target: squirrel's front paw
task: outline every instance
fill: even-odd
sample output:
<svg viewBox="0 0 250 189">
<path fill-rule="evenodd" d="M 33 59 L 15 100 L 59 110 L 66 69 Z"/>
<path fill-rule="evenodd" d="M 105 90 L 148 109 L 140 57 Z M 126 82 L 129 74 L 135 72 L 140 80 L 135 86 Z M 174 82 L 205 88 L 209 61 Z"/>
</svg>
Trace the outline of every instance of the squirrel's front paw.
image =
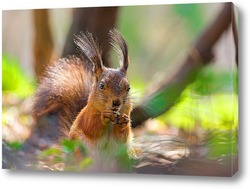
<svg viewBox="0 0 250 189">
<path fill-rule="evenodd" d="M 114 135 L 117 140 L 123 143 L 127 143 L 130 139 L 129 134 L 130 136 L 130 120 L 129 116 L 125 114 L 120 114 L 122 115 L 117 115 L 116 119 L 114 123 L 114 127 L 113 132 Z"/>
<path fill-rule="evenodd" d="M 120 127 L 124 127 L 125 126 L 130 122 L 130 118 L 125 114 L 121 114 L 123 115 L 117 115 L 116 119 L 115 120 L 115 125 Z"/>
<path fill-rule="evenodd" d="M 115 121 L 116 120 L 116 116 L 117 116 L 113 111 L 109 110 L 104 110 L 101 115 L 101 119 L 104 124 L 110 123 Z"/>
</svg>

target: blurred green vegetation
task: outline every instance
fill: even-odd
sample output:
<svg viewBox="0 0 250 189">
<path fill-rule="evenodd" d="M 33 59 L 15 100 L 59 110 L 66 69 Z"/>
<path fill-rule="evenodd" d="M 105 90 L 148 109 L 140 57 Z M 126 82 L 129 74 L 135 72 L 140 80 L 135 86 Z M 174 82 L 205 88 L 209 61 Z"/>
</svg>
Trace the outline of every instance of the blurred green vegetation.
<svg viewBox="0 0 250 189">
<path fill-rule="evenodd" d="M 17 150 L 18 151 L 19 149 L 20 151 L 23 145 L 22 143 L 17 141 L 12 142 L 8 142 L 7 140 L 7 145 L 13 150 Z"/>
<path fill-rule="evenodd" d="M 63 170 L 68 171 L 80 171 L 85 170 L 90 167 L 92 163 L 92 159 L 88 156 L 88 153 L 86 148 L 82 141 L 76 140 L 62 139 L 59 144 L 59 145 L 55 147 L 51 147 L 47 149 L 42 151 L 38 156 L 38 159 L 41 161 L 46 162 L 47 166 L 51 167 L 53 170 L 57 170 L 58 166 L 57 166 L 54 165 L 62 164 L 63 168 Z M 78 158 L 73 154 L 76 153 L 80 159 L 76 159 Z M 61 168 L 62 170 L 62 167 L 59 166 L 60 169 Z"/>
<path fill-rule="evenodd" d="M 12 57 L 5 53 L 3 53 L 2 56 L 2 120 L 3 136 L 7 140 L 9 147 L 15 150 L 19 150 L 22 148 L 22 144 L 29 131 L 28 132 L 30 126 L 33 121 L 32 117 L 29 113 L 24 110 L 28 104 L 24 104 L 25 100 L 32 96 L 34 93 L 36 86 L 35 80 L 27 75 L 24 69 L 23 70 L 19 61 L 17 57 Z M 19 136 L 16 136 L 18 132 Z"/>
<path fill-rule="evenodd" d="M 177 4 L 172 6 L 176 14 L 183 18 L 182 19 L 186 21 L 186 22 L 189 27 L 187 27 L 188 34 L 192 36 L 192 38 L 193 38 L 198 35 L 202 28 L 203 29 L 205 23 L 203 19 L 204 19 L 204 15 L 202 11 L 202 5 L 198 4 Z"/>
<path fill-rule="evenodd" d="M 128 6 L 120 8 L 119 17 L 118 28 L 125 37 L 129 45 L 129 53 L 131 61 L 128 72 L 130 81 L 134 88 L 142 94 L 149 85 L 154 85 L 154 81 L 159 80 L 169 73 L 173 67 L 175 67 L 177 57 L 179 54 L 187 51 L 195 40 L 216 15 L 216 10 L 213 4 L 178 4 L 174 5 L 135 6 Z M 138 82 L 140 87 L 137 86 Z"/>
<path fill-rule="evenodd" d="M 237 156 L 238 152 L 238 133 L 236 129 L 232 129 L 227 131 L 213 130 L 208 137 L 206 145 L 209 148 L 208 157 L 214 159 L 225 159 L 231 156 L 231 157 L 235 158 Z"/>
<path fill-rule="evenodd" d="M 171 110 L 159 117 L 159 119 L 166 121 L 172 125 L 179 127 L 187 128 L 191 129 L 198 123 L 205 128 L 235 129 L 238 125 L 238 116 L 237 118 L 238 110 L 238 104 L 237 85 L 234 84 L 237 79 L 237 72 L 230 70 L 218 70 L 218 67 L 212 65 L 203 69 L 198 75 L 195 81 L 184 90 L 181 95 L 178 102 L 174 106 Z"/>
<path fill-rule="evenodd" d="M 25 71 L 21 68 L 19 60 L 17 58 L 11 57 L 4 53 L 3 52 L 2 59 L 2 90 L 5 94 L 7 92 L 12 93 L 16 95 L 21 98 L 25 98 L 26 97 L 32 95 L 35 89 L 35 81 L 34 79 L 27 76 Z"/>
<path fill-rule="evenodd" d="M 215 16 L 218 8 L 210 4 L 177 4 L 172 6 L 131 6 L 123 8 L 120 14 L 120 19 L 119 28 L 126 37 L 129 45 L 131 61 L 129 73 L 130 82 L 131 82 L 132 96 L 136 96 L 134 101 L 138 102 L 140 98 L 146 95 L 146 91 L 149 85 L 153 85 L 169 73 L 176 62 L 176 56 L 181 52 L 186 51 Z M 214 158 L 232 154 L 237 155 L 238 111 L 238 75 L 237 68 L 231 68 L 227 69 L 211 65 L 204 68 L 197 76 L 194 83 L 190 84 L 182 93 L 178 100 L 170 110 L 156 118 L 167 125 L 186 130 L 186 132 L 194 132 L 197 127 L 204 129 L 210 135 L 206 139 L 206 145 L 210 148 L 209 157 Z M 148 109 L 161 108 L 161 103 L 168 97 L 164 97 L 163 101 L 159 99 L 155 102 L 150 103 L 153 105 Z M 173 94 L 164 94 L 168 96 Z M 178 39 L 177 41 L 171 39 Z"/>
<path fill-rule="evenodd" d="M 205 137 L 207 141 L 207 145 L 210 149 L 209 156 L 214 157 L 218 157 L 228 155 L 237 155 L 238 114 L 238 98 L 237 81 L 238 76 L 236 70 L 220 70 L 217 66 L 210 65 L 202 70 L 198 75 L 195 81 L 184 90 L 181 95 L 178 102 L 168 111 L 157 118 L 168 125 L 183 129 L 187 132 L 195 132 L 197 128 L 201 128 L 208 132 L 209 136 Z"/>
<path fill-rule="evenodd" d="M 42 151 L 38 156 L 38 159 L 54 170 L 61 170 L 63 165 L 63 170 L 68 171 L 83 171 L 89 169 L 93 164 L 93 159 L 90 157 L 85 144 L 84 145 L 83 141 L 77 140 L 61 139 L 59 145 L 58 145 L 54 147 L 51 147 Z M 118 149 L 114 155 L 114 156 L 117 160 L 118 165 L 121 170 L 124 171 L 131 171 L 132 165 L 136 161 L 129 157 L 126 145 L 121 145 Z M 61 166 L 55 166 L 58 165 L 61 164 Z M 110 156 L 110 154 L 107 155 Z"/>
</svg>

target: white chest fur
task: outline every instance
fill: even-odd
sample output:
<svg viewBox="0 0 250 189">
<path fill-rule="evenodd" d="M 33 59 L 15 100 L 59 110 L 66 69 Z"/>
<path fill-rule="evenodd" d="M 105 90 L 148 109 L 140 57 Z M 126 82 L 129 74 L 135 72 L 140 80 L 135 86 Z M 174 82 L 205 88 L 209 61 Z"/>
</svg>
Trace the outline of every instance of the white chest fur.
<svg viewBox="0 0 250 189">
<path fill-rule="evenodd" d="M 119 161 L 118 163 L 119 156 L 122 150 L 126 150 L 127 152 L 127 144 L 120 143 L 117 139 L 113 134 L 114 125 L 110 124 L 105 131 L 101 138 L 96 141 L 95 143 L 90 146 L 89 147 L 89 153 L 90 153 L 92 158 L 93 158 L 94 163 L 93 167 L 93 171 L 110 172 L 114 172 L 119 171 Z"/>
</svg>

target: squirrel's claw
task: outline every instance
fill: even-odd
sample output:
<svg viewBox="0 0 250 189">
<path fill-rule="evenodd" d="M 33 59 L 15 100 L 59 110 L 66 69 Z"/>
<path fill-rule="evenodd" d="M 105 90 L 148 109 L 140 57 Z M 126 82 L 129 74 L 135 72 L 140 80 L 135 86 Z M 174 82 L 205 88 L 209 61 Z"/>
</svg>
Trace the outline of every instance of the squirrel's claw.
<svg viewBox="0 0 250 189">
<path fill-rule="evenodd" d="M 130 123 L 130 118 L 125 114 L 119 114 L 119 112 L 115 112 L 110 110 L 104 110 L 101 115 L 102 122 L 106 124 L 109 123 L 113 122 L 116 125 L 121 126 L 128 123 L 129 121 Z"/>
<path fill-rule="evenodd" d="M 104 124 L 106 124 L 111 122 L 115 122 L 116 118 L 116 114 L 114 114 L 114 112 L 110 110 L 104 110 L 101 115 L 101 119 Z"/>
<path fill-rule="evenodd" d="M 121 114 L 123 115 L 118 115 L 116 118 L 115 123 L 116 125 L 121 126 L 126 125 L 129 121 L 130 123 L 130 121 L 129 117 L 125 114 Z"/>
</svg>

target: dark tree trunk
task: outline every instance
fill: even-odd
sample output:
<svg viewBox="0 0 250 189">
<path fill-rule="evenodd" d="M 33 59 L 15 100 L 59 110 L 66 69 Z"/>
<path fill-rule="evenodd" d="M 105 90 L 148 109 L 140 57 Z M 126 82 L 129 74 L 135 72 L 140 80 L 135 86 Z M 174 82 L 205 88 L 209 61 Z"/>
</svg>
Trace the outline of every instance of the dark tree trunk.
<svg viewBox="0 0 250 189">
<path fill-rule="evenodd" d="M 51 60 L 53 53 L 53 41 L 50 27 L 49 22 L 49 14 L 47 9 L 35 9 L 33 12 L 34 27 L 34 31 L 35 35 L 33 46 L 34 54 L 34 67 L 36 76 L 38 80 L 40 79 L 49 63 Z"/>
<path fill-rule="evenodd" d="M 71 27 L 69 32 L 67 38 L 62 55 L 62 57 L 64 57 L 71 54 L 75 54 L 76 53 L 75 48 L 76 50 L 76 47 L 73 41 L 74 36 L 75 34 L 79 34 L 80 31 L 84 31 L 82 32 L 88 31 L 94 35 L 99 41 L 100 46 L 103 50 L 103 54 L 102 56 L 104 63 L 105 66 L 109 66 L 109 51 L 110 49 L 108 33 L 110 29 L 115 27 L 117 19 L 118 7 L 97 7 L 93 8 L 77 8 L 73 10 L 73 19 Z"/>
</svg>

